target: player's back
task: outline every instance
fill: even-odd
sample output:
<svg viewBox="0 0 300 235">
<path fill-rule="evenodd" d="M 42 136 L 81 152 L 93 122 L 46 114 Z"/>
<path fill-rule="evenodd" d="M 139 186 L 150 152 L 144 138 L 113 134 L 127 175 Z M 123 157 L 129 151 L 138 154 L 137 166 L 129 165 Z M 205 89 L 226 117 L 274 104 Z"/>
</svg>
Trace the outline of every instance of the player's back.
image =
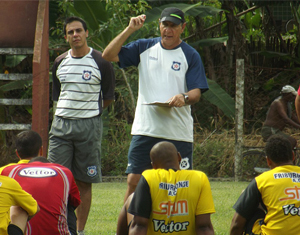
<svg viewBox="0 0 300 235">
<path fill-rule="evenodd" d="M 2 175 L 6 175 L 18 181 L 22 188 L 33 196 L 37 201 L 40 207 L 40 212 L 28 222 L 27 234 L 35 235 L 42 234 L 49 234 L 53 235 L 58 234 L 69 234 L 67 219 L 67 206 L 69 198 L 69 195 L 74 188 L 75 181 L 74 180 L 71 172 L 66 168 L 60 165 L 49 163 L 34 162 L 29 164 L 21 164 L 7 167 L 2 171 Z M 80 200 L 78 193 L 77 203 L 78 204 L 73 206 L 78 206 Z M 76 204 L 76 197 L 71 199 Z"/>
<path fill-rule="evenodd" d="M 149 186 L 152 200 L 152 212 L 149 221 L 148 233 L 158 232 L 163 233 L 190 234 L 194 233 L 195 229 L 195 216 L 201 214 L 214 213 L 215 211 L 209 182 L 207 177 L 203 172 L 190 170 L 181 170 L 175 171 L 172 169 L 167 170 L 161 169 L 156 170 L 149 170 L 142 172 Z"/>
</svg>

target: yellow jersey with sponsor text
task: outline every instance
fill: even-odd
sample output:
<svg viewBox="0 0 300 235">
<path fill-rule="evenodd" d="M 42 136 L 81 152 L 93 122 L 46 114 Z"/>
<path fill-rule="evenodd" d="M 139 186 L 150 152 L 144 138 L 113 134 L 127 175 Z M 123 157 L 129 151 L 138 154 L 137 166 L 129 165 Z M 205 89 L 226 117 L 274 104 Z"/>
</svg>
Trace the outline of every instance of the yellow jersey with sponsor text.
<svg viewBox="0 0 300 235">
<path fill-rule="evenodd" d="M 299 223 L 300 219 L 300 166 L 285 165 L 283 166 L 277 167 L 256 177 L 257 187 L 261 195 L 264 204 L 267 210 L 267 212 L 264 223 L 261 228 L 263 234 L 281 235 L 284 234 L 300 234 L 300 227 Z"/>
<path fill-rule="evenodd" d="M 143 171 L 143 176 L 148 183 L 152 202 L 152 212 L 149 219 L 148 234 L 163 234 L 167 233 L 184 234 L 195 234 L 195 215 L 215 213 L 215 210 L 209 181 L 204 172 L 192 170 L 179 170 L 175 171 L 172 169 L 166 170 L 162 169 L 152 170 Z"/>
</svg>

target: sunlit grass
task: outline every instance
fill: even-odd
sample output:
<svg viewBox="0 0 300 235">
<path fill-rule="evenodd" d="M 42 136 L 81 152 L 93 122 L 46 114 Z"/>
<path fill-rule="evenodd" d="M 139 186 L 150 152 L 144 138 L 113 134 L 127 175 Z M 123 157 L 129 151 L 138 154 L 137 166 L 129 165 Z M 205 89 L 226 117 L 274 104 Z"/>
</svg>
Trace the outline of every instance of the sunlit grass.
<svg viewBox="0 0 300 235">
<path fill-rule="evenodd" d="M 86 235 L 114 235 L 116 231 L 116 227 L 118 215 L 123 203 L 123 199 L 125 192 L 127 186 L 125 182 L 121 183 L 108 183 L 93 184 L 93 199 L 89 217 L 86 227 Z M 229 228 L 234 211 L 232 207 L 242 191 L 247 186 L 249 182 L 223 182 L 211 181 L 211 185 L 216 211 L 216 213 L 212 215 L 212 221 L 216 235 L 225 235 L 229 234 Z"/>
</svg>

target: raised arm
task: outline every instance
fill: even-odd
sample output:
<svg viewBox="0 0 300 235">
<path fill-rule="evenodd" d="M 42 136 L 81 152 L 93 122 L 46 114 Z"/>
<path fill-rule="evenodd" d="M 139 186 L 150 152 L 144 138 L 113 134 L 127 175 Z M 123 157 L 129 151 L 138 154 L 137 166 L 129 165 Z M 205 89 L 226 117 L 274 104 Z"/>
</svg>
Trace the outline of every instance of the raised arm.
<svg viewBox="0 0 300 235">
<path fill-rule="evenodd" d="M 130 35 L 142 27 L 146 19 L 146 15 L 142 15 L 135 17 L 131 17 L 129 25 L 116 37 L 110 42 L 104 50 L 102 54 L 102 56 L 105 60 L 114 62 L 118 62 L 120 60 L 119 59 L 118 55 L 121 49 L 121 48 Z"/>
</svg>

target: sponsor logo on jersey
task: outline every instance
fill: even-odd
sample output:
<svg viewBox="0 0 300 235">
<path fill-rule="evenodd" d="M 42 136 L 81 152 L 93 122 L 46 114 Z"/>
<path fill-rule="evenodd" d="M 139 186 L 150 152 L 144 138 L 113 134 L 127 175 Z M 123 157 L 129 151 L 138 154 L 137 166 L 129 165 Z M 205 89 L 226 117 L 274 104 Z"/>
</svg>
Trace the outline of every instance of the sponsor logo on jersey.
<svg viewBox="0 0 300 235">
<path fill-rule="evenodd" d="M 86 169 L 89 169 L 87 171 L 87 175 L 91 177 L 93 177 L 97 175 L 97 167 L 95 166 L 90 166 Z"/>
<path fill-rule="evenodd" d="M 44 167 L 29 167 L 27 168 L 21 169 L 18 174 L 23 177 L 38 178 L 52 177 L 57 175 L 57 172 L 54 170 L 50 168 Z"/>
<path fill-rule="evenodd" d="M 289 204 L 291 205 L 286 205 L 282 206 L 282 207 L 284 214 L 284 215 L 288 215 L 289 214 L 293 216 L 297 215 L 300 216 L 300 207 L 295 207 L 295 204 Z"/>
<path fill-rule="evenodd" d="M 291 172 L 288 172 L 284 173 L 276 173 L 272 176 L 274 176 L 274 179 L 278 179 L 289 178 L 293 181 L 292 182 L 296 183 L 300 183 L 300 175 L 299 173 Z"/>
<path fill-rule="evenodd" d="M 84 70 L 82 76 L 83 79 L 86 80 L 90 80 L 91 79 L 91 75 L 92 73 L 93 72 L 89 71 Z"/>
<path fill-rule="evenodd" d="M 168 219 L 171 216 L 177 216 L 188 215 L 188 204 L 187 200 L 178 200 L 180 201 L 172 202 L 171 201 L 165 202 L 161 202 L 159 206 L 160 207 L 160 211 L 153 211 L 154 214 L 166 215 Z"/>
<path fill-rule="evenodd" d="M 162 233 L 170 233 L 174 232 L 187 231 L 187 226 L 188 228 L 189 222 L 188 221 L 182 222 L 176 222 L 172 221 L 167 224 L 166 224 L 165 220 L 159 220 L 153 219 L 153 221 L 154 231 L 156 232 L 160 231 Z"/>
<path fill-rule="evenodd" d="M 2 182 L 0 182 L 0 188 L 2 186 Z"/>
<path fill-rule="evenodd" d="M 181 63 L 179 62 L 173 61 L 173 63 L 171 67 L 173 70 L 178 71 L 180 70 L 180 67 Z"/>
<path fill-rule="evenodd" d="M 289 200 L 295 200 L 299 201 L 300 199 L 300 188 L 296 186 L 295 187 L 287 188 L 284 190 L 284 194 L 288 197 L 280 198 L 280 201 Z"/>
<path fill-rule="evenodd" d="M 175 184 L 163 183 L 164 182 L 159 183 L 159 189 L 166 190 L 168 190 L 168 195 L 171 196 L 176 196 L 177 192 L 177 189 L 180 188 L 188 188 L 189 186 L 189 181 L 180 181 Z"/>
</svg>

